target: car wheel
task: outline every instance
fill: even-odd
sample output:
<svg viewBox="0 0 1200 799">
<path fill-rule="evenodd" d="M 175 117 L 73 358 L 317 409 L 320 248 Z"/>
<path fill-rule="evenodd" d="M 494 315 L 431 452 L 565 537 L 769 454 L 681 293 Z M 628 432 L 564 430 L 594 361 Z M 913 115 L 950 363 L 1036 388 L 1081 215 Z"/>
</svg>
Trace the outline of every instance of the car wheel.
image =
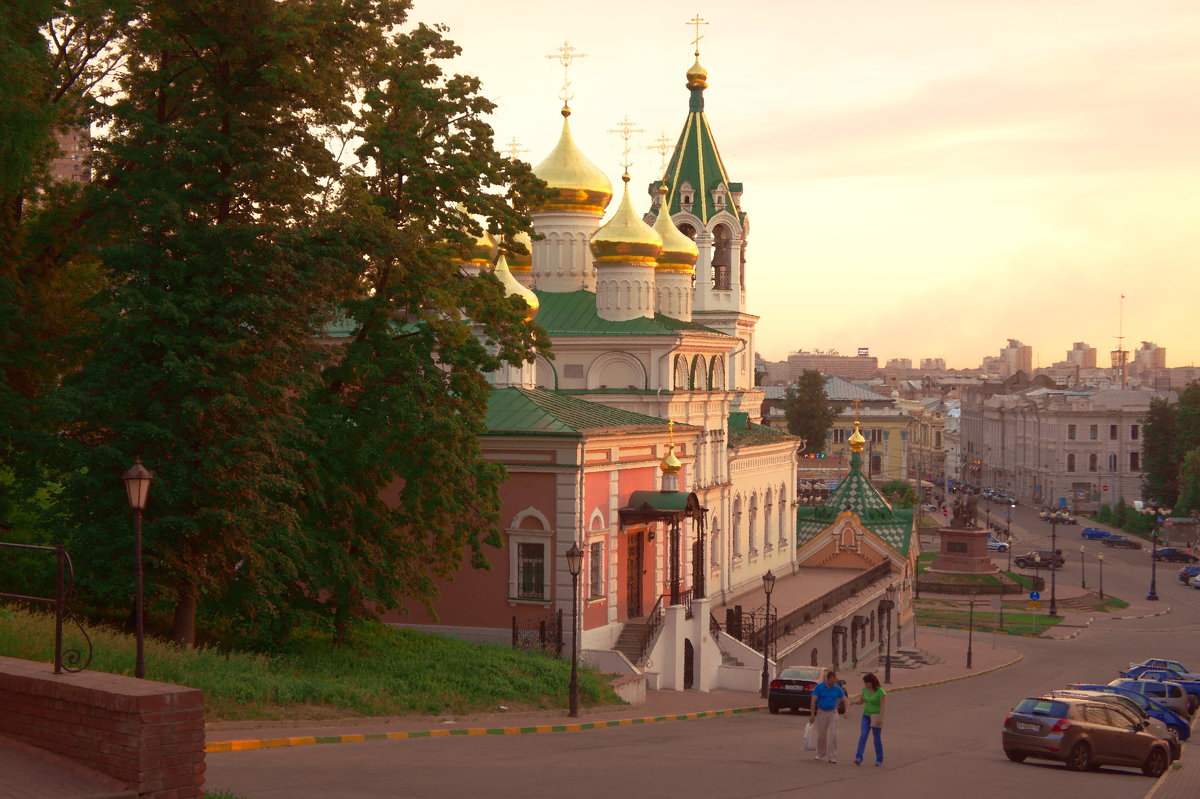
<svg viewBox="0 0 1200 799">
<path fill-rule="evenodd" d="M 768 709 L 771 714 L 778 714 L 780 709 L 779 704 L 772 702 L 768 702 Z"/>
<path fill-rule="evenodd" d="M 1079 742 L 1072 749 L 1068 755 L 1065 764 L 1069 770 L 1078 771 L 1088 770 L 1091 764 L 1091 756 L 1090 747 L 1087 743 Z"/>
<path fill-rule="evenodd" d="M 1145 763 L 1142 767 L 1143 774 L 1155 778 L 1161 776 L 1166 770 L 1168 763 L 1168 756 L 1161 746 L 1156 746 L 1149 754 Z"/>
<path fill-rule="evenodd" d="M 1020 764 L 1026 760 L 1026 755 L 1022 753 L 1009 750 L 1005 750 L 1005 755 L 1009 760 Z"/>
</svg>

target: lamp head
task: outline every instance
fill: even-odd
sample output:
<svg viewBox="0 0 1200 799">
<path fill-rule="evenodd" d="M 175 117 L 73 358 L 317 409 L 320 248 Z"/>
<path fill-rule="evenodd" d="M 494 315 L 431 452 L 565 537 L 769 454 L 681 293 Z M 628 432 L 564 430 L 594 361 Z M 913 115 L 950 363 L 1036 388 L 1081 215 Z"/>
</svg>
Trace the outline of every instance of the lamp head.
<svg viewBox="0 0 1200 799">
<path fill-rule="evenodd" d="M 567 563 L 570 574 L 574 577 L 578 577 L 581 572 L 582 565 L 583 553 L 577 543 L 573 543 L 572 547 L 566 554 Z"/>
<path fill-rule="evenodd" d="M 765 592 L 768 596 L 772 593 L 776 578 L 772 571 L 768 570 L 762 577 Z"/>
<path fill-rule="evenodd" d="M 141 511 L 145 509 L 151 484 L 153 480 L 153 474 L 142 465 L 139 456 L 135 460 L 135 464 L 121 476 L 125 486 L 130 509 Z"/>
</svg>

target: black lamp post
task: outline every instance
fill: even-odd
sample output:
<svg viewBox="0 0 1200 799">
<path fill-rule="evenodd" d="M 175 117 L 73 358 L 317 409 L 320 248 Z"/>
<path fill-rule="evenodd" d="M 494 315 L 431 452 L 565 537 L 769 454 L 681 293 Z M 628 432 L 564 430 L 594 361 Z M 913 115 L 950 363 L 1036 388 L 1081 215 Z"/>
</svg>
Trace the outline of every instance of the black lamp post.
<svg viewBox="0 0 1200 799">
<path fill-rule="evenodd" d="M 1099 594 L 1101 599 L 1104 599 L 1103 580 L 1103 571 L 1104 555 L 1099 553 L 1097 557 L 1099 572 Z"/>
<path fill-rule="evenodd" d="M 1052 528 L 1052 551 L 1054 558 L 1048 565 L 1051 575 L 1051 602 L 1049 612 L 1049 617 L 1057 617 L 1056 590 L 1056 574 L 1058 565 L 1057 561 L 1060 554 L 1056 542 L 1056 532 L 1058 524 L 1065 523 L 1070 515 L 1064 510 L 1060 510 L 1050 513 L 1047 520 Z"/>
<path fill-rule="evenodd" d="M 1080 553 L 1081 573 L 1081 588 L 1086 589 L 1085 554 L 1085 547 L 1082 543 L 1079 548 Z"/>
<path fill-rule="evenodd" d="M 134 515 L 134 565 L 135 587 L 135 627 L 136 647 L 135 678 L 145 678 L 144 647 L 142 533 L 142 519 L 154 475 L 142 465 L 139 456 L 135 460 L 135 464 L 121 476 L 125 485 L 129 505 Z"/>
<path fill-rule="evenodd" d="M 578 607 L 578 579 L 582 568 L 583 552 L 576 542 L 566 554 L 568 568 L 572 578 L 572 619 L 573 623 L 571 676 L 569 686 L 569 711 L 568 716 L 573 718 L 578 716 L 579 708 L 578 661 L 579 648 L 578 644 L 579 634 Z"/>
<path fill-rule="evenodd" d="M 884 602 L 886 615 L 887 633 L 884 683 L 891 684 L 891 647 L 892 635 L 891 631 L 892 625 L 892 611 L 895 605 L 896 588 L 894 584 L 887 587 L 886 592 L 887 598 Z"/>
<path fill-rule="evenodd" d="M 968 639 L 968 646 L 966 662 L 966 669 L 973 669 L 973 610 L 976 599 L 973 597 L 969 599 L 969 616 Z"/>
<path fill-rule="evenodd" d="M 763 627 L 763 661 L 760 696 L 766 699 L 768 690 L 768 654 L 770 650 L 770 640 L 771 596 L 776 579 L 772 571 L 768 570 L 762 577 L 766 600 L 766 610 Z"/>
<path fill-rule="evenodd" d="M 1162 517 L 1157 514 L 1162 513 L 1166 513 L 1165 509 L 1149 506 L 1143 509 L 1143 512 L 1151 517 L 1152 521 L 1151 539 L 1152 541 L 1152 570 L 1150 587 L 1149 592 L 1146 597 L 1147 600 L 1158 601 L 1159 599 L 1156 588 L 1156 574 L 1158 533 L 1160 521 Z"/>
</svg>

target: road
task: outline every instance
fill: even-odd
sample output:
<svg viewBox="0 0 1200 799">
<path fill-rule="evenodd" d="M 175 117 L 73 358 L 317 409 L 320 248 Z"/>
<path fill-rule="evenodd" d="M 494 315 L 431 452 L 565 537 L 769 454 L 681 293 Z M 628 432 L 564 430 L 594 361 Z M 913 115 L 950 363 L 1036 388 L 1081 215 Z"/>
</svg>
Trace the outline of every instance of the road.
<svg viewBox="0 0 1200 799">
<path fill-rule="evenodd" d="M 1090 799 L 1142 799 L 1154 783 L 1136 772 L 1108 769 L 1093 773 L 1070 773 L 1057 764 L 1008 762 L 1000 749 L 1000 726 L 1006 711 L 1022 697 L 1077 681 L 1108 682 L 1129 662 L 1148 656 L 1171 656 L 1189 665 L 1200 663 L 1200 592 L 1183 586 L 1176 578 L 1177 566 L 1159 568 L 1160 609 L 1172 609 L 1167 615 L 1135 620 L 1098 621 L 1071 640 L 1000 638 L 1003 646 L 1020 650 L 1025 660 L 1014 666 L 966 680 L 901 692 L 890 697 L 885 735 L 886 762 L 883 768 L 852 765 L 857 719 L 842 725 L 840 763 L 815 762 L 799 745 L 805 716 L 753 713 L 684 722 L 535 735 L 435 738 L 209 754 L 207 791 L 228 790 L 245 799 L 448 797 L 527 797 L 531 795 L 587 797 L 819 797 L 886 796 L 890 799 L 960 797 L 975 799 L 1057 799 L 1086 796 Z M 1149 553 L 1105 549 L 1105 591 L 1122 597 L 1144 595 L 1149 581 Z M 1030 509 L 1018 508 L 1012 521 L 1016 549 L 1049 548 L 1050 531 Z M 1079 527 L 1060 527 L 1059 547 L 1074 554 L 1059 577 L 1078 580 Z M 993 645 L 988 636 L 976 637 L 976 647 Z M 1102 548 L 1089 542 L 1089 554 Z"/>
</svg>

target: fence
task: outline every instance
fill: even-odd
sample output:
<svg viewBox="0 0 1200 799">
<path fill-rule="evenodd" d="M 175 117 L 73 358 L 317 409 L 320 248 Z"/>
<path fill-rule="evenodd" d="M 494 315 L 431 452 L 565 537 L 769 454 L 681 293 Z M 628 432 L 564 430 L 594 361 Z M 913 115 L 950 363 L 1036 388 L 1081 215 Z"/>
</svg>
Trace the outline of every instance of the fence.
<svg viewBox="0 0 1200 799">
<path fill-rule="evenodd" d="M 55 597 L 40 597 L 0 592 L 0 598 L 32 603 L 53 605 L 55 613 L 55 640 L 54 673 L 59 675 L 64 671 L 75 673 L 87 668 L 92 656 L 92 643 L 86 631 L 71 611 L 69 601 L 75 598 L 73 565 L 63 545 L 45 546 L 0 542 L 0 548 L 54 552 L 56 558 Z M 62 633 L 64 618 L 77 626 L 87 643 L 86 659 L 80 650 L 73 648 L 64 650 Z"/>
</svg>

